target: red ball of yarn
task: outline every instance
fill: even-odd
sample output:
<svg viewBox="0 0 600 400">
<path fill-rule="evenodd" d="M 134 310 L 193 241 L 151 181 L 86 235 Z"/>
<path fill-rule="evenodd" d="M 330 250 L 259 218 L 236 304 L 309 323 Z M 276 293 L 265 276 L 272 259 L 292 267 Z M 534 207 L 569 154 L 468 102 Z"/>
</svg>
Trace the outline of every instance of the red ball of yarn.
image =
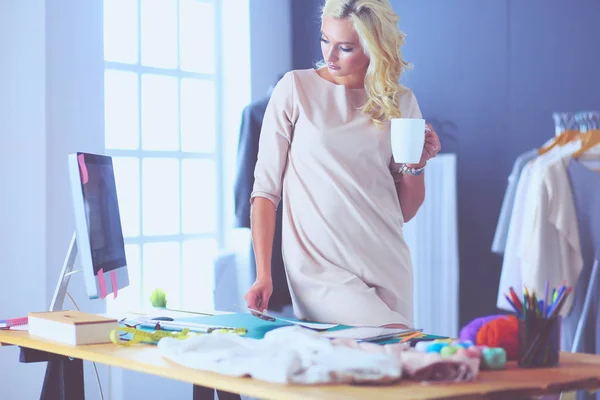
<svg viewBox="0 0 600 400">
<path fill-rule="evenodd" d="M 514 316 L 507 316 L 495 319 L 483 325 L 478 332 L 476 338 L 476 344 L 489 347 L 503 348 L 506 351 L 508 360 L 514 360 L 518 358 L 518 319 Z"/>
</svg>

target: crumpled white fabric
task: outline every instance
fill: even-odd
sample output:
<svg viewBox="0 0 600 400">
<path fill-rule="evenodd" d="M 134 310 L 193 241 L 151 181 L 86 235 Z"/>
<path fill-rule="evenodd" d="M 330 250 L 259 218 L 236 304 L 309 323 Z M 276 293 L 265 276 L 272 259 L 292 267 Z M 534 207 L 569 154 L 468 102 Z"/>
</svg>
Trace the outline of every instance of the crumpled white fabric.
<svg viewBox="0 0 600 400">
<path fill-rule="evenodd" d="M 158 347 L 163 357 L 181 365 L 196 369 L 214 372 L 237 377 L 248 376 L 261 380 L 275 383 L 314 384 L 337 383 L 377 383 L 384 384 L 394 382 L 402 377 L 402 361 L 396 354 L 383 352 L 377 353 L 338 345 L 313 331 L 296 326 L 277 328 L 269 332 L 260 340 L 248 338 L 232 334 L 213 334 L 201 335 L 182 340 L 171 338 L 164 338 L 159 341 Z"/>
</svg>

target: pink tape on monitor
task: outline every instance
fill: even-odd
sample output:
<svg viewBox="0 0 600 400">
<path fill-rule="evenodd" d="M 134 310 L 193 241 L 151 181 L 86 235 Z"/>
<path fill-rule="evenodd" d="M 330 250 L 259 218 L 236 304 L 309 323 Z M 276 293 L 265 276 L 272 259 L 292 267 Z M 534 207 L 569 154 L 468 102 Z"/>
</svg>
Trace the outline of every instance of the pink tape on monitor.
<svg viewBox="0 0 600 400">
<path fill-rule="evenodd" d="M 112 288 L 114 297 L 112 298 L 116 299 L 118 295 L 118 289 L 116 271 L 114 270 L 113 269 L 110 273 Z"/>
<path fill-rule="evenodd" d="M 89 178 L 87 168 L 85 163 L 84 154 L 79 154 L 78 157 L 79 167 L 80 165 L 81 177 L 82 183 L 84 184 L 88 183 Z"/>
<path fill-rule="evenodd" d="M 107 294 L 106 281 L 105 281 L 103 269 L 100 269 L 97 274 L 98 278 L 99 287 L 100 291 L 101 299 L 105 299 L 107 296 Z"/>
</svg>

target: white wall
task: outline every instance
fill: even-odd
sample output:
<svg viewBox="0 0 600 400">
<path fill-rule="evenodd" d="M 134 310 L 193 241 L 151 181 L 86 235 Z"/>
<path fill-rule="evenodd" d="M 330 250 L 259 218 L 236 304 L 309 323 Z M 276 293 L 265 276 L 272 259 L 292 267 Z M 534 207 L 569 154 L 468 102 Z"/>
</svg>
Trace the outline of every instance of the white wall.
<svg viewBox="0 0 600 400">
<path fill-rule="evenodd" d="M 45 229 L 46 169 L 45 106 L 45 0 L 20 1 L 0 1 L 0 90 L 0 253 L 2 257 L 1 265 L 0 318 L 24 316 L 29 310 L 43 309 L 46 297 L 45 273 L 46 241 Z M 40 364 L 22 364 L 18 362 L 19 353 L 17 348 L 2 348 L 0 350 L 0 379 L 1 397 L 11 399 L 34 399 L 39 397 L 45 367 Z"/>
<path fill-rule="evenodd" d="M 46 10 L 46 175 L 47 189 L 46 195 L 47 215 L 47 260 L 46 303 L 50 302 L 74 228 L 74 221 L 68 176 L 67 157 L 69 153 L 79 151 L 103 154 L 104 150 L 104 94 L 103 21 L 103 0 L 62 0 L 58 1 L 47 1 Z M 69 286 L 69 291 L 81 309 L 87 312 L 105 312 L 105 303 L 88 299 L 82 275 L 72 276 Z M 86 399 L 100 399 L 99 389 L 92 363 L 84 362 Z M 108 367 L 97 365 L 104 392 L 109 391 Z M 67 297 L 64 308 L 74 308 Z"/>
<path fill-rule="evenodd" d="M 28 311 L 47 310 L 73 229 L 73 222 L 66 164 L 68 152 L 77 151 L 103 152 L 103 89 L 102 0 L 65 0 L 58 2 L 8 0 L 0 2 L 0 98 L 0 171 L 2 192 L 0 241 L 2 248 L 4 273 L 0 295 L 0 313 L 1 317 L 26 315 Z M 45 364 L 19 364 L 16 348 L 0 350 L 0 383 L 3 398 L 39 399 Z M 100 312 L 105 308 L 102 303 L 88 300 L 80 276 L 71 279 L 70 292 L 82 310 Z M 85 363 L 86 399 L 100 398 L 92 363 Z M 99 367 L 104 389 L 108 389 L 107 368 Z M 74 307 L 67 300 L 65 307 Z"/>
</svg>

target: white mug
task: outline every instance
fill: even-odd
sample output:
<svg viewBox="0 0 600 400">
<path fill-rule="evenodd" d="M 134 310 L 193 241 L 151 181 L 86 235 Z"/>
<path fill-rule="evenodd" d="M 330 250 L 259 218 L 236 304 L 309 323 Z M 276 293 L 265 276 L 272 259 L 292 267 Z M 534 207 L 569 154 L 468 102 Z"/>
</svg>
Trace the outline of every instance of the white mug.
<svg viewBox="0 0 600 400">
<path fill-rule="evenodd" d="M 395 118 L 391 120 L 391 144 L 393 157 L 396 163 L 416 164 L 420 161 L 423 151 L 426 128 L 424 119 L 412 118 Z"/>
</svg>

